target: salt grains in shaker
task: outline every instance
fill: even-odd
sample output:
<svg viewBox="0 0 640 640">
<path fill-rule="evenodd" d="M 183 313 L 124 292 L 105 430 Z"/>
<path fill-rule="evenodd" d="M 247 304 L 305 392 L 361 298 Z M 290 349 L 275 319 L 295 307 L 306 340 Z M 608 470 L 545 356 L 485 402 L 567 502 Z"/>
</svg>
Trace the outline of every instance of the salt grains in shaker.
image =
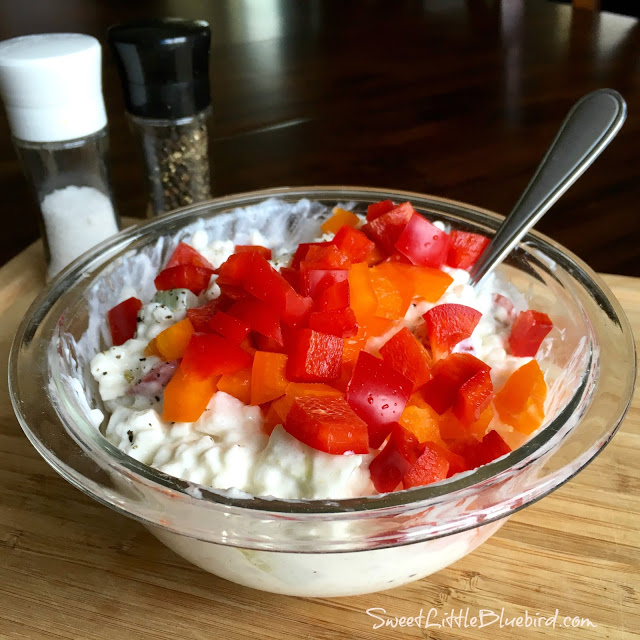
<svg viewBox="0 0 640 640">
<path fill-rule="evenodd" d="M 61 33 L 24 36 L 0 42 L 0 89 L 13 137 L 14 144 L 40 205 L 42 230 L 48 262 L 48 276 L 52 277 L 69 263 L 90 248 L 118 231 L 119 221 L 112 203 L 106 160 L 108 144 L 106 128 L 107 121 L 101 88 L 101 46 L 95 38 L 83 34 Z"/>
<path fill-rule="evenodd" d="M 111 27 L 108 32 L 109 41 L 120 73 L 126 108 L 132 128 L 142 148 L 150 193 L 150 215 L 160 215 L 173 209 L 211 198 L 210 180 L 208 122 L 211 115 L 209 81 L 209 67 L 210 30 L 207 22 L 170 18 L 133 21 Z"/>
</svg>

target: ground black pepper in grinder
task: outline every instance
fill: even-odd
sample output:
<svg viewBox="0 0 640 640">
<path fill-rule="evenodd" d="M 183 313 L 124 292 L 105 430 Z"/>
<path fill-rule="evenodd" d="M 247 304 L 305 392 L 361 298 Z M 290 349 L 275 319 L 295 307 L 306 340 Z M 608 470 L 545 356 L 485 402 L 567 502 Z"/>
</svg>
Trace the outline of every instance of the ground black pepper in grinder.
<svg viewBox="0 0 640 640">
<path fill-rule="evenodd" d="M 150 193 L 150 215 L 157 216 L 179 207 L 211 198 L 208 124 L 211 114 L 209 74 L 210 29 L 207 22 L 168 18 L 133 21 L 113 26 L 108 31 L 108 39 L 119 70 L 129 120 L 142 148 Z"/>
</svg>

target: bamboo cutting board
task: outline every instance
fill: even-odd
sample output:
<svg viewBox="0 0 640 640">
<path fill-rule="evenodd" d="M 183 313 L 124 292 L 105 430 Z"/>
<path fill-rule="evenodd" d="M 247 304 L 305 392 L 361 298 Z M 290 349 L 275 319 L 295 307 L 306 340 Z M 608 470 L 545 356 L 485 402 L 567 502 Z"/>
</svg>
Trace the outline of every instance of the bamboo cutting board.
<svg viewBox="0 0 640 640">
<path fill-rule="evenodd" d="M 10 405 L 5 375 L 0 387 L 0 639 L 147 640 L 175 640 L 265 638 L 468 639 L 605 639 L 624 640 L 640 637 L 640 397 L 637 392 L 630 412 L 614 440 L 588 468 L 556 492 L 512 517 L 485 545 L 447 569 L 411 585 L 372 595 L 330 599 L 301 599 L 264 593 L 229 583 L 189 565 L 158 542 L 142 526 L 92 501 L 55 474 L 35 451 L 21 431 Z M 37 243 L 0 269 L 0 355 L 5 371 L 10 341 L 26 308 L 43 284 L 42 247 Z M 634 325 L 636 335 L 640 336 L 640 280 L 621 276 L 605 276 Z M 421 615 L 420 626 L 377 626 L 388 620 Z M 487 627 L 479 629 L 481 610 Z"/>
</svg>

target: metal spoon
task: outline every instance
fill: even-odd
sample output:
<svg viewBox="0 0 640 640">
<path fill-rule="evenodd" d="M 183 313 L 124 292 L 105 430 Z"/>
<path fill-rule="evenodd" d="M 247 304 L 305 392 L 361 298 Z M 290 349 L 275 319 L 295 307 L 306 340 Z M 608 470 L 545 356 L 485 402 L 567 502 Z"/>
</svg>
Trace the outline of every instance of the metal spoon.
<svg viewBox="0 0 640 640">
<path fill-rule="evenodd" d="M 493 238 L 470 272 L 472 285 L 476 285 L 507 256 L 524 235 L 549 209 L 593 162 L 616 135 L 626 118 L 626 103 L 619 93 L 610 89 L 601 89 L 585 95 L 572 107 L 527 187 L 511 212 L 500 226 Z"/>
</svg>

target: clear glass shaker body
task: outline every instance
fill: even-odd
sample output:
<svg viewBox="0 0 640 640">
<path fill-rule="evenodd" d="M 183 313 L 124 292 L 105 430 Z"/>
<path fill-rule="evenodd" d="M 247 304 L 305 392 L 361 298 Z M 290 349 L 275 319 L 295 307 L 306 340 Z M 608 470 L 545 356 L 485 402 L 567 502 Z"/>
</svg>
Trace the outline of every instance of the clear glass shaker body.
<svg viewBox="0 0 640 640">
<path fill-rule="evenodd" d="M 193 204 L 211 198 L 211 177 L 209 155 L 209 123 L 212 111 L 209 107 L 194 115 L 175 120 L 143 118 L 128 114 L 131 126 L 139 142 L 143 155 L 150 198 L 149 217 L 158 216 L 177 208 Z"/>
<path fill-rule="evenodd" d="M 52 277 L 77 257 L 93 246 L 117 232 L 120 227 L 119 217 L 113 205 L 107 164 L 108 142 L 106 127 L 93 134 L 72 140 L 49 142 L 33 142 L 12 138 L 26 175 L 29 179 L 40 209 L 40 222 L 47 260 L 48 277 Z"/>
</svg>

